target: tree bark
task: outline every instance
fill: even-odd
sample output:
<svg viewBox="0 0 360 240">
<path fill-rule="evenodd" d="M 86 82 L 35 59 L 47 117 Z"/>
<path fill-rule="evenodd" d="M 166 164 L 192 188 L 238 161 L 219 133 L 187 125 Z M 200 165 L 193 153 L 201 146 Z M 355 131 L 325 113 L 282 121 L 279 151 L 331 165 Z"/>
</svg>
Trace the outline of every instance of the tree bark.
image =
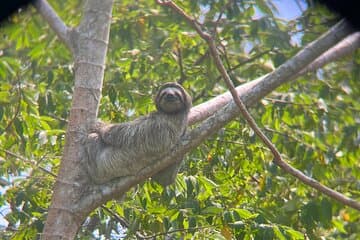
<svg viewBox="0 0 360 240">
<path fill-rule="evenodd" d="M 84 125 L 87 121 L 96 119 L 101 92 L 105 66 L 105 59 L 108 45 L 111 15 L 112 11 L 113 0 L 106 0 L 102 1 L 92 0 L 88 0 L 84 7 L 84 17 L 78 28 L 64 31 L 65 27 L 60 24 L 51 24 L 52 28 L 59 29 L 57 32 L 61 40 L 69 46 L 74 56 L 75 84 L 73 95 L 72 106 L 70 111 L 69 122 L 66 135 L 64 151 L 57 179 L 55 185 L 52 200 L 43 232 L 42 239 L 74 239 L 79 228 L 91 209 L 76 209 L 77 204 L 80 200 L 85 187 L 89 181 L 85 168 L 81 167 L 81 153 L 82 145 L 80 140 L 83 133 L 80 127 Z M 36 6 L 39 12 L 43 12 L 40 7 L 44 7 L 48 17 L 52 10 L 47 6 L 45 1 L 38 1 Z M 52 21 L 59 22 L 59 18 L 47 17 Z"/>
<path fill-rule="evenodd" d="M 239 111 L 228 92 L 216 98 L 215 103 L 213 100 L 194 107 L 191 112 L 196 115 L 190 116 L 189 121 L 192 125 L 205 115 L 209 116 L 196 127 L 187 133 L 181 143 L 165 157 L 156 161 L 150 166 L 146 166 L 139 172 L 131 176 L 113 181 L 109 183 L 99 186 L 94 186 L 92 191 L 94 194 L 84 196 L 83 202 L 81 203 L 82 207 L 89 205 L 94 206 L 110 199 L 115 195 L 119 193 L 123 193 L 136 184 L 152 176 L 160 170 L 169 166 L 177 156 L 182 155 L 199 146 L 206 138 L 215 133 L 238 115 Z M 343 38 L 352 32 L 346 23 L 342 22 L 331 29 L 321 37 L 302 50 L 293 58 L 289 60 L 272 73 L 261 78 L 243 85 L 237 88 L 237 92 L 246 106 L 248 107 L 253 105 L 261 99 L 279 86 L 293 79 L 296 74 L 306 67 L 306 63 L 311 62 L 328 49 L 336 44 Z M 302 64 L 295 64 L 299 60 Z M 211 108 L 215 104 L 218 108 Z M 286 68 L 292 68 L 290 72 Z M 206 103 L 210 108 L 209 112 Z"/>
<path fill-rule="evenodd" d="M 300 76 L 305 74 L 316 70 L 333 61 L 335 61 L 354 52 L 354 51 L 360 47 L 360 32 L 356 32 L 351 34 L 330 48 L 330 49 L 323 53 L 311 62 L 311 59 L 304 58 L 303 54 L 300 55 L 302 61 L 309 62 L 307 66 L 300 71 L 293 75 L 289 77 L 286 81 L 290 81 L 294 80 Z M 231 92 L 226 92 L 194 107 L 190 110 L 188 121 L 190 126 L 204 120 L 213 114 L 232 100 Z M 246 89 L 251 89 L 255 85 L 264 80 L 267 75 L 266 75 L 254 80 L 239 86 L 236 88 L 239 95 L 243 94 Z M 298 59 L 293 59 L 292 58 L 281 66 L 285 66 L 290 61 L 295 60 L 295 64 Z M 351 28 L 347 28 L 343 34 L 348 34 L 345 32 L 352 32 Z M 318 43 L 323 44 L 321 41 Z"/>
<path fill-rule="evenodd" d="M 103 203 L 124 192 L 136 184 L 153 175 L 162 169 L 172 164 L 177 155 L 183 154 L 198 146 L 209 136 L 237 116 L 238 110 L 235 104 L 231 102 L 231 95 L 226 93 L 214 99 L 193 108 L 189 118 L 189 125 L 202 121 L 199 125 L 187 134 L 179 145 L 166 157 L 157 161 L 151 166 L 145 166 L 142 171 L 126 178 L 115 180 L 105 184 L 97 185 L 92 184 L 86 171 L 81 158 L 83 156 L 81 140 L 85 132 L 80 126 L 85 126 L 87 122 L 96 119 L 101 93 L 109 35 L 111 15 L 113 0 L 106 0 L 102 1 L 90 0 L 85 4 L 83 20 L 77 28 L 73 29 L 67 28 L 44 0 L 37 0 L 35 5 L 38 10 L 50 24 L 59 37 L 69 48 L 73 52 L 75 71 L 75 79 L 72 106 L 70 111 L 69 122 L 66 135 L 64 151 L 57 179 L 54 187 L 54 191 L 43 233 L 41 239 L 73 239 L 84 220 L 91 211 Z M 246 105 L 251 106 L 263 97 L 282 84 L 289 81 L 301 71 L 305 72 L 307 65 L 351 32 L 345 24 L 341 24 L 328 32 L 322 37 L 303 50 L 272 73 L 237 88 L 238 93 Z M 327 61 L 322 61 L 319 66 L 323 65 Z"/>
</svg>

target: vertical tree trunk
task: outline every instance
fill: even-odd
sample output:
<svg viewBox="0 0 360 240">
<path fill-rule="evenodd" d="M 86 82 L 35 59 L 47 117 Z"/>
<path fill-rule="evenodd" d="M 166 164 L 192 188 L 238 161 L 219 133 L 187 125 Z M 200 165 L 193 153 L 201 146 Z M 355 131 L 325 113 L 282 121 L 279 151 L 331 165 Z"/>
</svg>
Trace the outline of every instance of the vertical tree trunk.
<svg viewBox="0 0 360 240">
<path fill-rule="evenodd" d="M 69 123 L 66 135 L 64 152 L 55 186 L 51 204 L 42 237 L 42 239 L 74 239 L 79 228 L 91 209 L 79 209 L 76 207 L 87 185 L 87 175 L 81 164 L 81 140 L 82 129 L 78 126 L 83 126 L 88 120 L 92 120 L 96 118 L 100 98 L 105 66 L 105 60 L 108 43 L 113 0 L 88 0 L 84 7 L 84 14 L 83 19 L 79 27 L 70 31 L 69 36 L 75 62 L 74 64 L 75 76 L 75 85 L 73 94 L 72 107 L 70 111 Z"/>
<path fill-rule="evenodd" d="M 87 121 L 96 119 L 101 92 L 105 66 L 105 60 L 108 44 L 111 15 L 113 0 L 88 0 L 84 7 L 84 12 L 82 21 L 78 28 L 70 30 L 61 25 L 52 24 L 53 28 L 61 29 L 57 33 L 62 40 L 67 44 L 72 51 L 74 58 L 75 85 L 73 95 L 72 107 L 70 111 L 69 122 L 66 136 L 64 152 L 55 186 L 52 200 L 42 237 L 42 239 L 74 239 L 81 225 L 90 211 L 101 203 L 111 198 L 116 193 L 123 192 L 141 180 L 149 176 L 166 160 L 169 164 L 175 156 L 169 156 L 164 160 L 144 169 L 142 174 L 130 177 L 122 182 L 105 184 L 100 186 L 92 186 L 81 159 L 85 155 L 81 153 L 82 146 L 81 139 L 85 131 L 81 128 Z M 253 103 L 292 77 L 324 51 L 350 32 L 343 28 L 347 27 L 342 23 L 328 33 L 327 38 L 318 41 L 317 45 L 312 45 L 300 53 L 264 79 L 239 87 L 238 94 L 243 95 L 246 102 Z M 207 103 L 204 107 L 199 106 L 193 110 L 189 120 L 190 124 L 204 119 L 217 112 L 212 118 L 205 121 L 197 128 L 189 133 L 190 138 L 195 144 L 182 149 L 184 152 L 195 147 L 218 128 L 233 118 L 238 114 L 236 106 L 222 107 L 231 100 L 230 94 L 219 96 L 213 103 Z M 43 16 L 52 20 L 57 21 L 48 16 Z M 211 105 L 215 106 L 210 112 Z M 216 125 L 216 121 L 221 124 Z"/>
</svg>

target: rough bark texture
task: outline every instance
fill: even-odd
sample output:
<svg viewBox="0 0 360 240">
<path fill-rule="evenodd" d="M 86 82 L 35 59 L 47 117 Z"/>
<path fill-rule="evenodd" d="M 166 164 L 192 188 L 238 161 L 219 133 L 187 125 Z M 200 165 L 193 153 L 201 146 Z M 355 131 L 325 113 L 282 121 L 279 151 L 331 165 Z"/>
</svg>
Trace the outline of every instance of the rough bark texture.
<svg viewBox="0 0 360 240">
<path fill-rule="evenodd" d="M 86 172 L 81 166 L 81 144 L 80 140 L 82 132 L 80 126 L 84 125 L 87 121 L 96 118 L 100 97 L 105 65 L 105 60 L 108 44 L 111 14 L 113 0 L 108 0 L 100 1 L 94 0 L 90 0 L 85 3 L 84 17 L 78 28 L 66 31 L 61 31 L 61 39 L 70 45 L 72 50 L 75 62 L 75 85 L 64 150 L 60 168 L 54 189 L 52 201 L 43 233 L 42 239 L 73 239 L 82 223 L 91 209 L 76 209 L 77 204 L 80 200 L 88 180 Z M 40 1 L 36 7 L 43 6 Z M 47 9 L 48 13 L 52 10 Z"/>
<path fill-rule="evenodd" d="M 179 145 L 169 153 L 166 158 L 156 160 L 153 165 L 145 166 L 135 175 L 97 185 L 90 182 L 81 158 L 83 154 L 83 147 L 80 140 L 84 133 L 82 127 L 87 122 L 95 119 L 97 115 L 105 66 L 105 58 L 107 49 L 113 0 L 106 0 L 102 1 L 90 0 L 85 4 L 84 17 L 78 28 L 68 29 L 55 14 L 45 0 L 38 0 L 35 5 L 38 10 L 50 24 L 59 37 L 69 48 L 73 53 L 75 64 L 75 85 L 66 138 L 64 152 L 54 190 L 52 201 L 43 233 L 42 239 L 73 239 L 88 214 L 103 203 L 125 192 L 131 187 L 174 163 L 178 156 L 182 155 L 201 144 L 205 139 L 238 115 L 238 109 L 232 101 L 231 95 L 226 93 L 196 107 L 191 110 L 188 122 L 192 124 L 202 121 L 199 125 L 187 134 Z M 351 32 L 346 24 L 342 22 L 307 47 L 272 73 L 237 88 L 238 93 L 244 103 L 249 107 L 279 86 L 297 76 L 300 71 L 306 72 L 306 66 L 331 47 L 337 43 Z M 321 62 L 319 66 L 327 62 Z"/>
<path fill-rule="evenodd" d="M 328 63 L 336 60 L 350 54 L 360 47 L 360 32 L 355 32 L 333 46 L 325 52 L 319 55 L 319 51 L 314 52 L 314 56 L 319 56 L 311 62 L 312 57 L 308 55 L 305 58 L 305 49 L 292 58 L 281 66 L 283 69 L 287 69 L 291 64 L 295 67 L 294 71 L 297 71 L 300 67 L 296 64 L 298 60 L 308 63 L 302 70 L 293 75 L 287 74 L 286 78 L 280 74 L 280 80 L 278 77 L 278 81 L 289 81 L 294 80 L 298 77 L 309 72 L 314 71 L 322 67 Z M 200 122 L 212 115 L 222 107 L 231 101 L 232 97 L 229 91 L 196 106 L 191 109 L 188 120 L 190 125 Z M 263 81 L 265 77 L 274 78 L 279 72 L 279 68 L 269 75 L 266 75 L 237 87 L 237 91 L 239 95 L 245 94 L 244 92 Z M 312 44 L 316 43 L 321 46 L 321 49 L 328 47 L 329 43 L 323 42 L 320 39 L 313 42 Z M 349 26 L 345 26 L 340 34 L 344 36 L 352 31 Z M 332 33 L 332 35 L 336 35 L 336 29 Z M 264 96 L 259 96 L 260 100 Z M 339 36 L 339 40 L 343 37 Z M 345 21 L 343 24 L 347 25 Z M 274 89 L 270 89 L 272 92 Z M 258 101 L 254 101 L 255 104 Z"/>
<path fill-rule="evenodd" d="M 191 111 L 193 115 L 189 119 L 190 124 L 193 124 L 205 116 L 206 120 L 202 121 L 199 125 L 185 135 L 181 143 L 174 149 L 165 158 L 156 160 L 153 165 L 144 167 L 137 175 L 131 176 L 99 186 L 93 186 L 92 191 L 94 194 L 84 196 L 82 204 L 90 204 L 95 207 L 98 202 L 104 202 L 112 198 L 116 193 L 125 192 L 131 187 L 149 177 L 168 166 L 173 162 L 175 157 L 186 153 L 193 149 L 202 143 L 206 138 L 215 133 L 239 114 L 239 110 L 233 101 L 230 94 L 227 93 L 199 106 L 195 106 Z M 322 37 L 315 41 L 310 45 L 311 49 L 311 55 L 308 47 L 298 53 L 295 58 L 289 60 L 271 74 L 238 87 L 237 91 L 242 100 L 247 106 L 251 106 L 282 84 L 291 80 L 294 75 L 305 67 L 301 64 L 297 65 L 294 63 L 298 60 L 304 63 L 312 61 L 329 48 L 337 43 L 352 31 L 347 28 L 345 23 L 341 23 L 330 30 Z M 292 65 L 293 68 L 291 73 L 283 70 Z M 213 104 L 219 108 L 213 108 Z M 272 80 L 273 84 L 267 82 Z"/>
</svg>

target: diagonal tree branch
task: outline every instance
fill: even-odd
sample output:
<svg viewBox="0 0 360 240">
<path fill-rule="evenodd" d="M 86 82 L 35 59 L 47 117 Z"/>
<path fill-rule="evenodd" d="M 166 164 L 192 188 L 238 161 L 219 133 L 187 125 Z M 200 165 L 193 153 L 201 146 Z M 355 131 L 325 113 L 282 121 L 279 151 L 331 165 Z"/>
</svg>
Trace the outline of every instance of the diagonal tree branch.
<svg viewBox="0 0 360 240">
<path fill-rule="evenodd" d="M 322 54 L 298 73 L 291 77 L 292 80 L 294 80 L 298 77 L 305 74 L 316 70 L 333 61 L 340 59 L 345 56 L 350 54 L 360 47 L 360 32 L 357 32 L 350 35 L 345 38 L 340 42 Z M 198 122 L 202 121 L 213 114 L 219 109 L 231 101 L 232 99 L 230 92 L 226 92 L 208 101 L 193 107 L 190 112 L 188 120 L 188 124 L 192 125 Z M 244 88 L 251 88 L 255 84 L 263 80 L 266 76 L 266 75 L 237 87 L 236 89 L 239 95 L 244 91 Z"/>
<path fill-rule="evenodd" d="M 34 4 L 34 6 L 37 10 L 48 23 L 55 32 L 61 41 L 64 43 L 71 49 L 71 41 L 70 43 L 68 32 L 69 34 L 69 29 L 60 18 L 54 10 L 49 4 L 46 0 L 35 0 L 33 4 Z"/>
<path fill-rule="evenodd" d="M 350 54 L 360 47 L 360 32 L 356 32 L 352 34 L 343 39 L 343 40 L 316 59 L 304 69 L 294 76 L 294 78 L 296 78 L 308 72 L 314 71 L 320 68 L 330 62 L 332 62 L 342 57 Z"/>
<path fill-rule="evenodd" d="M 307 176 L 284 161 L 280 153 L 271 141 L 261 130 L 249 112 L 246 106 L 240 98 L 226 69 L 223 64 L 217 49 L 214 37 L 202 30 L 197 21 L 189 16 L 181 9 L 177 5 L 171 1 L 161 2 L 163 1 L 157 1 L 158 3 L 169 7 L 174 11 L 180 14 L 196 31 L 207 43 L 209 47 L 211 55 L 218 70 L 221 74 L 226 84 L 229 89 L 235 103 L 246 120 L 247 122 L 257 135 L 270 150 L 274 157 L 274 162 L 286 172 L 297 178 L 304 183 L 333 198 L 360 211 L 360 203 L 352 199 L 351 199 L 336 191 L 323 185 L 317 181 Z M 288 66 L 281 66 L 278 70 L 279 74 L 283 71 L 282 75 L 289 76 L 297 73 L 296 69 L 294 69 L 295 59 L 298 54 L 292 59 L 293 62 L 289 61 Z M 264 78 L 264 83 L 272 86 L 283 83 L 281 81 L 275 81 L 277 76 L 273 73 Z M 312 53 L 319 50 L 319 48 L 314 48 L 313 44 L 311 44 L 304 49 L 306 54 L 309 55 L 311 60 L 315 60 L 316 56 Z M 344 20 L 338 23 L 331 31 L 338 27 L 348 29 L 350 29 Z M 307 66 L 307 61 L 300 61 L 296 64 L 303 68 Z M 328 36 L 320 37 L 321 41 L 329 41 Z M 332 37 L 340 39 L 340 37 L 334 34 Z M 323 51 L 328 50 L 324 48 Z M 258 87 L 258 85 L 253 87 Z"/>
<path fill-rule="evenodd" d="M 175 157 L 186 153 L 200 145 L 206 138 L 215 133 L 226 124 L 235 118 L 239 112 L 237 105 L 230 99 L 225 94 L 220 97 L 225 99 L 222 106 L 211 112 L 208 118 L 186 134 L 180 144 L 175 148 L 170 151 L 168 155 L 156 161 L 151 165 L 145 167 L 135 175 L 117 179 L 109 183 L 92 187 L 90 190 L 93 195 L 84 194 L 81 202 L 75 208 L 97 207 L 100 202 L 105 202 L 111 199 L 116 194 L 122 194 L 136 184 L 152 176 L 160 170 L 172 164 Z M 281 84 L 292 80 L 292 76 L 283 71 L 278 72 L 279 68 L 271 74 L 238 87 L 237 92 L 244 104 L 248 107 L 254 104 Z M 310 62 L 314 59 L 322 54 L 326 50 L 338 43 L 338 41 L 348 35 L 350 30 L 342 23 L 334 27 L 317 40 L 310 44 L 311 48 L 315 52 L 310 51 L 308 47 L 299 52 L 295 57 L 282 65 L 283 68 L 293 63 L 293 73 L 300 72 L 304 66 L 294 64 L 299 59 L 303 62 Z M 356 209 L 360 209 L 360 204 L 353 200 L 345 197 L 341 196 L 341 202 Z M 319 183 L 310 178 L 305 178 L 313 185 L 318 185 Z M 264 81 L 270 80 L 275 82 L 275 84 L 268 86 Z M 195 117 L 197 111 L 195 107 L 192 113 Z M 282 83 L 276 84 L 279 80 Z M 192 124 L 197 121 L 192 120 Z M 323 39 L 329 39 L 326 41 Z"/>
</svg>

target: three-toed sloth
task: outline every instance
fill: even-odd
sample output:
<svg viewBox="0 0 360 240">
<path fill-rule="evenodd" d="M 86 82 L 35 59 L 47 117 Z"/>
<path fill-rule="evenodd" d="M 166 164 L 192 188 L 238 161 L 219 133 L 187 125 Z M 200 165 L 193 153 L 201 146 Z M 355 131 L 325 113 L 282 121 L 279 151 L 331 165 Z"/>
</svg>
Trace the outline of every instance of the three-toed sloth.
<svg viewBox="0 0 360 240">
<path fill-rule="evenodd" d="M 145 116 L 140 117 L 132 121 L 123 123 L 115 124 L 95 123 L 87 137 L 86 146 L 88 165 L 88 172 L 95 183 L 103 183 L 119 177 L 134 175 L 147 165 L 151 164 L 156 160 L 168 153 L 180 140 L 181 136 L 186 132 L 188 114 L 192 104 L 191 98 L 181 85 L 174 83 L 167 83 L 160 87 L 155 98 L 156 110 Z M 164 169 L 151 178 L 165 186 L 171 184 L 175 179 L 177 173 L 183 156 L 180 156 L 175 163 Z"/>
</svg>

